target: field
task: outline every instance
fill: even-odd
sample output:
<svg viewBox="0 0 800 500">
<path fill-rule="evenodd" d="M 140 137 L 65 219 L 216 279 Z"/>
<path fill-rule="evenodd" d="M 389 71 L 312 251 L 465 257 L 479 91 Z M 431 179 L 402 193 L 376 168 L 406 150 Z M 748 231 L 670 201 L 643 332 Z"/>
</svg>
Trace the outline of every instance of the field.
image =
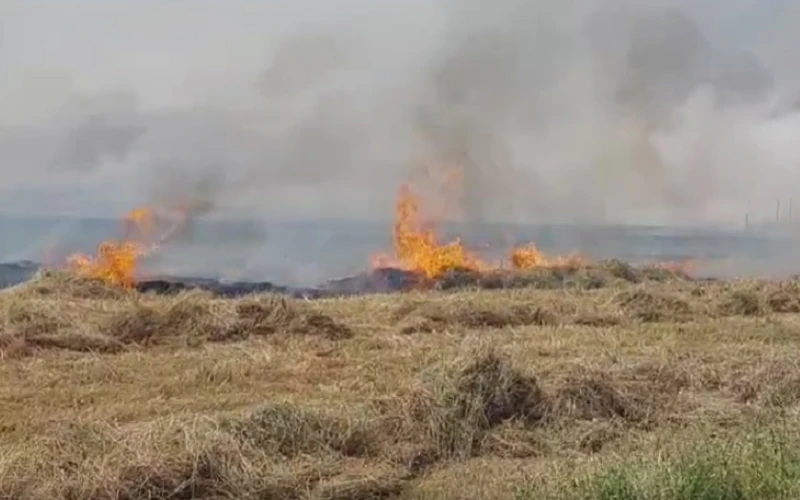
<svg viewBox="0 0 800 500">
<path fill-rule="evenodd" d="M 645 274 L 619 263 L 609 268 L 576 271 L 566 278 L 539 273 L 524 286 L 506 290 L 466 289 L 308 301 L 262 296 L 221 300 L 197 291 L 171 297 L 138 294 L 58 274 L 43 275 L 0 296 L 0 499 L 375 499 L 787 499 L 800 497 L 800 368 L 800 282 L 694 281 L 670 272 Z"/>
</svg>

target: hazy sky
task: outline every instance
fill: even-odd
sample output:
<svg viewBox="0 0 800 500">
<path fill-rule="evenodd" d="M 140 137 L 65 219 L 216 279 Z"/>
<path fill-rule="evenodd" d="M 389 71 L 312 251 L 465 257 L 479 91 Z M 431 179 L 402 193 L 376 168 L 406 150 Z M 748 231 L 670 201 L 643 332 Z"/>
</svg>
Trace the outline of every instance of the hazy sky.
<svg viewBox="0 0 800 500">
<path fill-rule="evenodd" d="M 149 202 L 168 203 L 180 196 L 219 210 L 230 207 L 265 217 L 388 217 L 398 184 L 419 164 L 462 164 L 465 176 L 459 216 L 472 220 L 604 220 L 612 222 L 727 222 L 740 219 L 749 202 L 771 207 L 776 196 L 790 197 L 800 178 L 800 119 L 783 114 L 800 96 L 800 76 L 792 52 L 798 36 L 789 20 L 800 18 L 798 3 L 788 0 L 563 0 L 421 0 L 173 1 L 136 0 L 0 0 L 0 208 L 102 214 Z"/>
</svg>

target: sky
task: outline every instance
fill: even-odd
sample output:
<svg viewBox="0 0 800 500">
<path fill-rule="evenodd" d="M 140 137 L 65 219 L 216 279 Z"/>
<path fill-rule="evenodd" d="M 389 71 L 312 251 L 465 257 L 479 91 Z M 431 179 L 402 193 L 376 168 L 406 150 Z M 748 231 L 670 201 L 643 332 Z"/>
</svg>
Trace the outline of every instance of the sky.
<svg viewBox="0 0 800 500">
<path fill-rule="evenodd" d="M 800 74 L 791 54 L 798 36 L 788 20 L 798 18 L 800 7 L 789 0 L 564 0 L 495 0 L 344 0 L 250 1 L 170 0 L 0 0 L 0 210 L 113 215 L 142 204 L 168 205 L 178 199 L 189 200 L 202 214 L 242 213 L 267 218 L 389 218 L 398 186 L 406 180 L 429 183 L 417 173 L 421 165 L 459 165 L 463 177 L 453 217 L 471 221 L 661 223 L 736 223 L 749 205 L 771 211 L 776 197 L 792 197 L 800 179 L 800 119 L 788 113 L 800 96 Z"/>
</svg>

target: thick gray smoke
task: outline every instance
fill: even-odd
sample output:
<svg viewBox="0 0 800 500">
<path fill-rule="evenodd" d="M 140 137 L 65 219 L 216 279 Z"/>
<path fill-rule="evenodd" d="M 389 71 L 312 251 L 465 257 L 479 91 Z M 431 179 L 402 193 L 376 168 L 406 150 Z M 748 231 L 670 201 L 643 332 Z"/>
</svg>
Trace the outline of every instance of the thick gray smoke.
<svg viewBox="0 0 800 500">
<path fill-rule="evenodd" d="M 384 0 L 224 2 L 199 8 L 188 1 L 121 3 L 76 2 L 66 5 L 7 0 L 0 11 L 0 167 L 3 173 L 3 208 L 107 215 L 146 203 L 187 206 L 194 215 L 244 214 L 263 219 L 334 218 L 390 219 L 396 189 L 421 164 L 461 165 L 463 174 L 459 216 L 467 221 L 740 224 L 749 205 L 770 213 L 776 198 L 790 198 L 799 179 L 800 79 L 791 50 L 798 40 L 789 18 L 800 13 L 791 0 L 524 1 L 449 0 L 390 2 Z"/>
<path fill-rule="evenodd" d="M 795 176 L 773 160 L 771 151 L 764 151 L 767 128 L 781 126 L 765 120 L 775 90 L 775 79 L 750 48 L 729 46 L 709 39 L 699 24 L 675 2 L 611 8 L 612 2 L 569 2 L 561 8 L 540 2 L 508 1 L 489 9 L 474 2 L 463 4 L 429 75 L 432 98 L 421 107 L 426 136 L 436 152 L 462 163 L 466 169 L 466 202 L 469 219 L 547 219 L 627 222 L 653 220 L 675 222 L 739 221 L 745 208 L 740 202 L 749 198 L 775 198 L 775 180 Z"/>
<path fill-rule="evenodd" d="M 795 175 L 763 149 L 782 119 L 767 120 L 772 102 L 782 96 L 776 80 L 789 77 L 781 53 L 792 37 L 779 23 L 785 17 L 778 2 L 682 2 L 678 0 L 627 3 L 590 0 L 561 2 L 447 0 L 401 7 L 377 1 L 344 3 L 337 9 L 324 9 L 315 1 L 293 9 L 270 2 L 256 8 L 235 1 L 200 15 L 187 3 L 161 7 L 148 3 L 136 8 L 80 4 L 70 13 L 12 1 L 0 63 L 13 96 L 5 100 L 12 118 L 0 138 L 6 189 L 18 179 L 32 183 L 48 175 L 51 183 L 96 185 L 98 190 L 135 190 L 141 198 L 169 199 L 173 188 L 186 198 L 207 197 L 201 205 L 257 211 L 266 216 L 387 216 L 395 185 L 419 162 L 458 162 L 464 169 L 463 216 L 469 220 L 581 220 L 678 222 L 740 220 L 743 199 L 772 199 L 782 194 L 773 190 L 792 183 Z M 91 198 L 82 209 L 92 211 Z"/>
</svg>

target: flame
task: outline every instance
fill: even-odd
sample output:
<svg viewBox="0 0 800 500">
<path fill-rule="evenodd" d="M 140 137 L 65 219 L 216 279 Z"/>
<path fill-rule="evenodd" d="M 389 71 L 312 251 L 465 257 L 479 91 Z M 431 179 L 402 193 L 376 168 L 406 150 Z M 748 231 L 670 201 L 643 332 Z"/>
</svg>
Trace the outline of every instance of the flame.
<svg viewBox="0 0 800 500">
<path fill-rule="evenodd" d="M 513 248 L 510 252 L 510 259 L 512 267 L 516 269 L 527 269 L 544 266 L 548 262 L 547 258 L 535 245 L 531 244 L 527 246 L 519 248 Z"/>
<path fill-rule="evenodd" d="M 460 239 L 444 244 L 439 243 L 436 235 L 435 224 L 424 220 L 421 214 L 420 201 L 408 185 L 402 185 L 396 205 L 396 219 L 393 232 L 394 257 L 382 255 L 373 260 L 373 265 L 380 267 L 391 265 L 418 272 L 429 278 L 434 278 L 449 270 L 462 268 L 479 270 L 484 267 L 483 263 L 464 247 Z"/>
<path fill-rule="evenodd" d="M 67 267 L 80 276 L 102 280 L 109 284 L 129 288 L 135 285 L 138 267 L 142 258 L 160 248 L 186 220 L 186 213 L 179 210 L 180 217 L 157 237 L 159 222 L 152 208 L 142 207 L 133 210 L 123 217 L 123 238 L 119 240 L 105 240 L 98 245 L 95 256 L 77 253 L 67 257 Z"/>
<path fill-rule="evenodd" d="M 135 284 L 135 278 L 138 260 L 145 253 L 142 247 L 134 243 L 110 240 L 102 242 L 98 246 L 96 257 L 83 254 L 76 254 L 68 257 L 67 261 L 69 266 L 79 275 L 90 278 L 99 279 L 113 285 L 129 288 Z"/>
<path fill-rule="evenodd" d="M 419 273 L 432 280 L 450 270 L 459 269 L 486 271 L 499 269 L 503 266 L 486 263 L 464 246 L 459 237 L 448 243 L 440 243 L 436 231 L 436 224 L 423 218 L 420 198 L 407 183 L 400 187 L 395 209 L 396 218 L 393 229 L 394 255 L 378 255 L 373 260 L 373 267 L 397 267 Z M 509 255 L 512 269 L 524 270 L 540 267 L 576 266 L 584 262 L 584 258 L 578 254 L 561 257 L 548 257 L 533 244 L 522 247 L 512 248 Z M 445 178 L 448 184 L 453 183 L 455 178 L 451 169 Z"/>
<path fill-rule="evenodd" d="M 134 233 L 138 232 L 140 237 L 145 237 L 152 233 L 154 222 L 154 214 L 152 209 L 144 207 L 140 208 L 136 208 L 123 217 L 123 222 L 125 226 L 125 231 L 129 237 L 135 235 Z"/>
<path fill-rule="evenodd" d="M 564 256 L 557 256 L 553 257 L 545 255 L 533 243 L 523 247 L 513 248 L 510 252 L 510 260 L 513 269 L 522 270 L 537 268 L 572 267 L 579 267 L 587 262 L 586 258 L 579 253 L 575 253 Z"/>
</svg>

